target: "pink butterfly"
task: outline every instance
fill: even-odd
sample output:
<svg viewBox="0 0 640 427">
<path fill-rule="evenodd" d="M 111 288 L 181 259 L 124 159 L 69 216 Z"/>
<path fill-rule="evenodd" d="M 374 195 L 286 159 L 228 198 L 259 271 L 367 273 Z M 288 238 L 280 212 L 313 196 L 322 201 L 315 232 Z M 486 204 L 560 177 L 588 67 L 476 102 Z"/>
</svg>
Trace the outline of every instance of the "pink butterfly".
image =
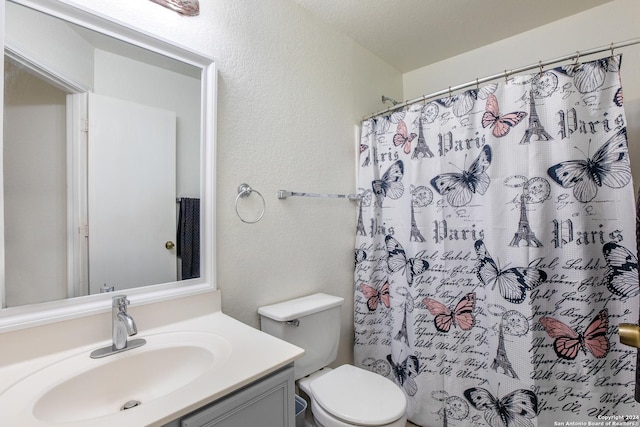
<svg viewBox="0 0 640 427">
<path fill-rule="evenodd" d="M 549 336 L 555 338 L 553 346 L 558 357 L 569 360 L 574 360 L 581 349 L 585 355 L 587 349 L 597 358 L 603 358 L 607 355 L 609 348 L 609 341 L 606 335 L 608 327 L 608 310 L 603 308 L 588 326 L 584 334 L 580 334 L 570 327 L 558 320 L 550 317 L 541 317 L 540 322 Z"/>
<path fill-rule="evenodd" d="M 403 145 L 403 150 L 405 154 L 409 154 L 411 150 L 411 142 L 417 135 L 414 133 L 409 134 L 405 122 L 401 120 L 398 124 L 396 133 L 393 138 L 394 145 L 399 146 Z"/>
<path fill-rule="evenodd" d="M 373 287 L 367 285 L 363 283 L 359 286 L 360 290 L 367 299 L 367 306 L 370 311 L 374 311 L 378 308 L 378 304 L 381 303 L 387 308 L 391 307 L 390 306 L 390 302 L 389 283 L 385 281 L 385 284 L 378 290 Z"/>
<path fill-rule="evenodd" d="M 475 308 L 476 296 L 474 292 L 465 295 L 457 304 L 453 311 L 440 302 L 430 298 L 426 298 L 422 301 L 430 313 L 435 316 L 434 323 L 437 330 L 441 332 L 448 332 L 452 325 L 457 325 L 463 330 L 470 330 L 473 326 L 475 322 L 473 311 Z"/>
<path fill-rule="evenodd" d="M 510 128 L 518 124 L 523 118 L 527 116 L 527 113 L 522 111 L 513 112 L 500 116 L 497 98 L 492 94 L 487 95 L 486 110 L 482 118 L 482 125 L 484 129 L 489 126 L 493 126 L 492 134 L 496 137 L 502 137 L 508 134 L 510 130 Z"/>
</svg>

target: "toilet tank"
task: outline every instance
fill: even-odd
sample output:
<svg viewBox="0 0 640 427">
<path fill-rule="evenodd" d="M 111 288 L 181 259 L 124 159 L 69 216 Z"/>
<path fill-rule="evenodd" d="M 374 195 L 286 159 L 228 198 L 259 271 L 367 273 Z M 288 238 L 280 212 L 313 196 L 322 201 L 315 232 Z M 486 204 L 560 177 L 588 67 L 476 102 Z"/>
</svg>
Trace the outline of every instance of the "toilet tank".
<svg viewBox="0 0 640 427">
<path fill-rule="evenodd" d="M 340 334 L 340 308 L 343 303 L 344 298 L 319 293 L 258 308 L 261 322 L 261 330 L 267 333 L 304 349 L 305 353 L 301 358 L 295 361 L 294 367 L 296 380 L 320 369 L 332 363 L 336 358 Z"/>
</svg>

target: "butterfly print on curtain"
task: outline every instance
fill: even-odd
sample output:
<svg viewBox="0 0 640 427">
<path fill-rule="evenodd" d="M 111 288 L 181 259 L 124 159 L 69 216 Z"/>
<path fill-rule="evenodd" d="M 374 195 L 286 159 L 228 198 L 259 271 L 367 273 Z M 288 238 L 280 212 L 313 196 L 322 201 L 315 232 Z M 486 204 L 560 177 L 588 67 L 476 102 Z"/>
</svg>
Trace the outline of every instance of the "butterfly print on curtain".
<svg viewBox="0 0 640 427">
<path fill-rule="evenodd" d="M 640 288 L 638 272 L 638 261 L 636 256 L 624 247 L 614 242 L 609 242 L 604 245 L 602 250 L 607 266 L 605 274 L 607 287 L 613 294 L 625 298 L 637 296 L 640 292 Z"/>
<path fill-rule="evenodd" d="M 410 355 L 400 363 L 396 363 L 393 359 L 391 354 L 387 355 L 388 362 L 391 366 L 393 375 L 396 381 L 405 391 L 410 396 L 414 396 L 418 390 L 418 387 L 414 379 L 419 373 L 419 362 L 416 356 Z"/>
<path fill-rule="evenodd" d="M 600 311 L 588 326 L 582 335 L 561 321 L 551 317 L 543 317 L 539 320 L 542 325 L 549 336 L 554 339 L 553 347 L 558 357 L 567 360 L 572 360 L 576 358 L 580 350 L 587 356 L 587 350 L 597 358 L 604 358 L 607 354 L 609 350 L 609 341 L 606 335 L 608 328 L 608 311 L 605 309 Z"/>
<path fill-rule="evenodd" d="M 404 250 L 401 244 L 396 239 L 389 235 L 386 235 L 385 240 L 388 255 L 387 258 L 387 265 L 390 272 L 395 273 L 401 271 L 405 271 L 407 282 L 410 287 L 413 283 L 414 277 L 423 274 L 429 267 L 428 261 L 424 256 L 424 251 L 419 252 L 414 258 L 407 258 Z"/>
<path fill-rule="evenodd" d="M 622 88 L 618 88 L 614 96 L 613 102 L 614 102 L 616 106 L 621 107 L 623 106 L 623 93 Z"/>
<path fill-rule="evenodd" d="M 477 278 L 486 286 L 490 286 L 493 291 L 497 283 L 501 297 L 512 303 L 519 304 L 525 300 L 526 296 L 526 291 L 536 288 L 547 279 L 547 275 L 543 270 L 535 268 L 515 267 L 504 270 L 501 270 L 493 259 L 489 254 L 483 241 L 478 239 L 474 245 L 478 257 L 477 264 Z"/>
<path fill-rule="evenodd" d="M 400 121 L 397 126 L 396 134 L 394 135 L 393 140 L 395 146 L 402 146 L 405 154 L 409 154 L 411 151 L 411 143 L 417 135 L 414 133 L 409 133 L 406 125 L 404 121 Z"/>
<path fill-rule="evenodd" d="M 503 137 L 507 135 L 512 127 L 517 125 L 521 120 L 527 116 L 527 113 L 523 111 L 518 111 L 500 115 L 498 101 L 494 94 L 490 94 L 487 99 L 486 104 L 486 110 L 482 118 L 482 128 L 491 127 L 493 136 L 497 138 Z"/>
<path fill-rule="evenodd" d="M 400 198 L 404 192 L 404 186 L 401 180 L 402 180 L 404 173 L 404 165 L 402 161 L 398 160 L 389 167 L 380 180 L 376 180 L 372 181 L 372 188 L 376 198 L 376 206 L 381 206 L 385 197 L 395 200 Z"/>
<path fill-rule="evenodd" d="M 604 185 L 613 189 L 618 189 L 626 186 L 631 180 L 631 171 L 629 163 L 626 128 L 622 128 L 601 147 L 597 150 L 594 156 L 585 160 L 569 160 L 556 164 L 548 169 L 548 175 L 557 183 L 565 188 L 573 188 L 573 194 L 578 201 L 585 203 L 592 201 L 596 196 L 599 188 Z"/>
<path fill-rule="evenodd" d="M 366 304 L 369 311 L 375 311 L 379 305 L 389 308 L 390 306 L 390 302 L 389 283 L 385 282 L 379 290 L 364 283 L 360 284 L 360 289 L 363 294 L 367 300 Z"/>
<path fill-rule="evenodd" d="M 434 325 L 439 332 L 448 332 L 452 326 L 456 326 L 463 330 L 470 330 L 473 326 L 475 322 L 475 318 L 473 312 L 475 308 L 476 298 L 476 293 L 468 293 L 456 304 L 455 308 L 450 309 L 439 301 L 431 298 L 424 298 L 423 303 L 431 314 L 434 316 Z"/>
<path fill-rule="evenodd" d="M 608 72 L 619 72 L 619 58 L 611 57 L 588 62 L 581 64 L 578 63 L 564 66 L 557 69 L 561 72 L 573 78 L 573 83 L 580 93 L 587 93 L 595 91 L 603 86 Z"/>
<path fill-rule="evenodd" d="M 465 390 L 464 395 L 474 408 L 483 412 L 485 419 L 490 427 L 532 427 L 535 425 L 530 421 L 538 414 L 538 400 L 536 394 L 529 390 L 521 389 L 512 392 L 500 399 L 496 399 L 488 390 L 478 387 Z"/>
<path fill-rule="evenodd" d="M 471 112 L 478 98 L 485 99 L 493 93 L 498 88 L 497 84 L 491 83 L 481 88 L 468 90 L 459 94 L 453 95 L 449 97 L 436 100 L 436 102 L 445 107 L 450 108 L 452 113 L 457 117 L 460 118 L 465 116 Z"/>
<path fill-rule="evenodd" d="M 488 189 L 491 181 L 486 172 L 491 163 L 491 146 L 485 145 L 478 156 L 471 165 L 469 170 L 463 170 L 462 173 L 445 173 L 438 175 L 431 180 L 431 184 L 440 195 L 446 196 L 447 200 L 452 207 L 461 207 L 469 204 L 475 192 L 483 196 Z"/>
</svg>

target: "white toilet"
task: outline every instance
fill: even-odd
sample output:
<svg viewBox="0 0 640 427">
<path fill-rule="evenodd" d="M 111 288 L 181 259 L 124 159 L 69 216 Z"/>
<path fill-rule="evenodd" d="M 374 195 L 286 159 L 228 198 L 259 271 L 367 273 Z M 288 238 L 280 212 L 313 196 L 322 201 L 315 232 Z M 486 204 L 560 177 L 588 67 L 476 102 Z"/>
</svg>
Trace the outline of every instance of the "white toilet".
<svg viewBox="0 0 640 427">
<path fill-rule="evenodd" d="M 343 365 L 334 369 L 326 367 L 336 359 L 340 333 L 340 308 L 344 300 L 338 297 L 320 293 L 259 308 L 258 312 L 261 317 L 261 329 L 265 332 L 305 349 L 305 355 L 294 363 L 295 375 L 298 385 L 311 399 L 311 409 L 316 425 L 320 427 L 345 427 L 364 426 L 387 427 L 405 427 L 407 402 L 403 393 L 397 385 L 385 377 L 351 365 Z"/>
</svg>

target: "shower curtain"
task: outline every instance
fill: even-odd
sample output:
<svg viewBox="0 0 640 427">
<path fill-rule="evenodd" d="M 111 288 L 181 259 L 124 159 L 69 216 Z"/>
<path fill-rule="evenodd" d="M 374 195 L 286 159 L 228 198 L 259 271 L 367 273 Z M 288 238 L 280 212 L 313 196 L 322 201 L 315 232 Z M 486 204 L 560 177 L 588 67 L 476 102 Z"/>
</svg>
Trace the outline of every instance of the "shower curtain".
<svg viewBox="0 0 640 427">
<path fill-rule="evenodd" d="M 366 120 L 362 123 L 358 186 L 361 197 L 355 247 L 355 364 L 393 379 L 408 397 L 408 419 L 421 426 L 473 426 L 640 425 L 638 405 L 634 401 L 636 350 L 618 342 L 617 324 L 638 322 L 638 281 L 634 199 L 619 71 L 620 55 L 509 78 L 455 95 Z"/>
</svg>

